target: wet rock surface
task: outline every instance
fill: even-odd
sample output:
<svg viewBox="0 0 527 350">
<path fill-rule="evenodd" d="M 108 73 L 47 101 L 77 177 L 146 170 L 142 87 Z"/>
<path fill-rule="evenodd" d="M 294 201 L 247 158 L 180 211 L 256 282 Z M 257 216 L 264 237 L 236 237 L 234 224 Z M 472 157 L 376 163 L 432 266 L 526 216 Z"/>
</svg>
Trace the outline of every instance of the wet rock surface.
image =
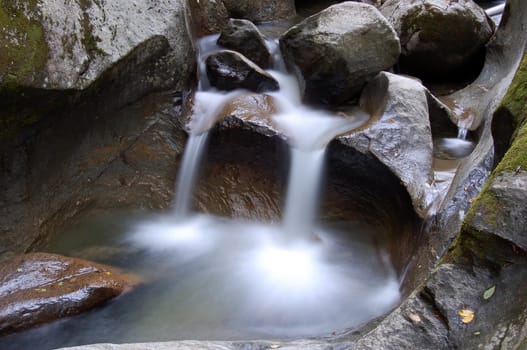
<svg viewBox="0 0 527 350">
<path fill-rule="evenodd" d="M 214 34 L 222 31 L 229 19 L 229 14 L 222 1 L 218 0 L 201 1 L 197 0 L 188 0 L 187 2 L 189 14 L 186 17 L 189 23 L 189 30 L 194 40 L 196 40 L 206 35 Z"/>
<path fill-rule="evenodd" d="M 374 118 L 362 131 L 341 137 L 340 141 L 364 153 L 371 153 L 394 172 L 407 189 L 411 197 L 417 212 L 424 216 L 425 205 L 425 189 L 432 180 L 432 138 L 427 103 L 426 90 L 417 80 L 382 72 L 366 86 L 361 97 L 362 104 Z"/>
<path fill-rule="evenodd" d="M 254 24 L 248 20 L 234 19 L 230 19 L 226 27 L 222 30 L 217 42 L 220 45 L 228 49 L 239 52 L 259 66 L 261 68 L 265 69 L 270 68 L 271 61 L 271 57 L 262 35 Z"/>
<path fill-rule="evenodd" d="M 234 51 L 224 50 L 219 52 L 211 54 L 205 60 L 206 63 L 207 75 L 211 84 L 221 90 L 231 91 L 237 89 L 245 89 L 256 92 L 274 91 L 279 89 L 279 84 L 271 75 L 264 71 L 254 63 L 241 54 Z"/>
<path fill-rule="evenodd" d="M 264 0 L 260 1 L 246 0 L 222 0 L 229 13 L 231 18 L 238 18 L 247 19 L 253 22 L 265 22 L 289 19 L 293 18 L 296 13 L 294 0 Z"/>
<path fill-rule="evenodd" d="M 139 281 L 135 276 L 124 273 L 114 268 L 83 260 L 45 253 L 33 253 L 13 257 L 3 262 L 0 268 L 0 335 L 15 332 L 63 317 L 75 315 L 102 304 L 108 300 L 117 296 L 136 285 Z"/>
<path fill-rule="evenodd" d="M 468 74 L 462 71 L 472 71 L 477 75 L 482 65 L 484 47 L 493 33 L 494 24 L 486 15 L 483 9 L 471 0 L 450 1 L 446 0 L 388 0 L 381 6 L 381 11 L 395 29 L 400 39 L 401 49 L 400 67 L 402 72 L 424 78 L 444 80 L 456 78 L 456 74 Z"/>
<path fill-rule="evenodd" d="M 343 103 L 357 96 L 365 83 L 380 71 L 387 69 L 394 65 L 398 58 L 400 52 L 399 39 L 390 25 L 377 9 L 372 6 L 360 3 L 347 2 L 334 5 L 306 19 L 290 29 L 280 39 L 280 47 L 286 63 L 293 71 L 297 70 L 305 82 L 304 97 L 306 101 L 318 103 L 335 104 Z"/>
</svg>

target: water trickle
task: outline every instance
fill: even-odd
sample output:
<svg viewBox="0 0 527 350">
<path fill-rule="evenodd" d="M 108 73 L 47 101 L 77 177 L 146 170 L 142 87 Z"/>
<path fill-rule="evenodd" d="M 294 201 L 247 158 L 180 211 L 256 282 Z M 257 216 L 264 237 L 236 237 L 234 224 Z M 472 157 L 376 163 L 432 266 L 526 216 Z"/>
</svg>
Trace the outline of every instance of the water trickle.
<svg viewBox="0 0 527 350">
<path fill-rule="evenodd" d="M 468 131 L 468 129 L 463 127 L 458 127 L 458 131 L 457 138 L 462 140 L 466 140 Z"/>
</svg>

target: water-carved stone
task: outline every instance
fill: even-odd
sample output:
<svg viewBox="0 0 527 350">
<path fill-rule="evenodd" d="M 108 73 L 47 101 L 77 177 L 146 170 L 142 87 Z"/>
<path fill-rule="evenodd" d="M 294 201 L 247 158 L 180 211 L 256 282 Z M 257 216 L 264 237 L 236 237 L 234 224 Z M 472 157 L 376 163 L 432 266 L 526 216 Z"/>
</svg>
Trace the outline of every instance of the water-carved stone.
<svg viewBox="0 0 527 350">
<path fill-rule="evenodd" d="M 271 57 L 262 35 L 254 24 L 248 20 L 236 19 L 230 19 L 226 27 L 222 31 L 217 43 L 225 48 L 239 52 L 262 68 L 265 69 L 269 68 L 271 63 Z"/>
<path fill-rule="evenodd" d="M 286 62 L 290 67 L 296 67 L 305 82 L 304 96 L 307 101 L 331 104 L 339 104 L 347 101 L 357 96 L 366 82 L 382 70 L 390 68 L 397 60 L 400 52 L 399 41 L 395 32 L 378 10 L 372 6 L 360 3 L 346 2 L 329 7 L 325 10 L 306 19 L 286 32 L 280 39 L 280 47 Z"/>
<path fill-rule="evenodd" d="M 382 72 L 365 87 L 361 100 L 362 105 L 374 118 L 370 125 L 360 132 L 341 137 L 341 141 L 364 153 L 371 153 L 392 170 L 396 174 L 407 189 L 418 212 L 424 216 L 425 202 L 424 204 L 425 190 L 432 180 L 432 138 L 428 113 L 426 90 L 417 80 L 399 76 L 389 73 Z"/>
<path fill-rule="evenodd" d="M 228 91 L 240 88 L 256 92 L 274 91 L 279 89 L 279 84 L 271 75 L 264 71 L 251 61 L 241 54 L 234 51 L 224 50 L 210 55 L 206 59 L 206 65 L 207 75 L 211 84 L 219 89 Z"/>
</svg>

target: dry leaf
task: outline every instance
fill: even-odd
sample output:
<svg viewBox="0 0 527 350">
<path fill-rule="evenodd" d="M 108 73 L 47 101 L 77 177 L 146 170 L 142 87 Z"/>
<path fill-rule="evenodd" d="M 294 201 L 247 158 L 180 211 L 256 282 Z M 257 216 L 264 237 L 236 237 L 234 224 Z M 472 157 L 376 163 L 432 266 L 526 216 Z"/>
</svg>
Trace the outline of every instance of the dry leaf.
<svg viewBox="0 0 527 350">
<path fill-rule="evenodd" d="M 493 286 L 489 288 L 484 292 L 483 297 L 486 301 L 487 300 L 493 296 L 495 292 L 496 288 L 496 286 Z"/>
<path fill-rule="evenodd" d="M 278 344 L 273 344 L 269 347 L 272 349 L 276 349 L 280 348 L 280 345 Z"/>
<path fill-rule="evenodd" d="M 461 316 L 461 321 L 466 324 L 467 324 L 473 321 L 475 314 L 476 313 L 472 310 L 467 309 L 463 309 L 459 311 L 458 310 L 458 315 Z"/>
</svg>

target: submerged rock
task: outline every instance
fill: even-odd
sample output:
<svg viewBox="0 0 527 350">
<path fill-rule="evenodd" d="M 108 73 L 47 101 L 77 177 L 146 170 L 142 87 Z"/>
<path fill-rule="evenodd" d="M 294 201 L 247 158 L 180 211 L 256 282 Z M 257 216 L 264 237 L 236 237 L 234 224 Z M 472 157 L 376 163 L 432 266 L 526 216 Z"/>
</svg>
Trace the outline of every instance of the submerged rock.
<svg viewBox="0 0 527 350">
<path fill-rule="evenodd" d="M 60 255 L 44 253 L 32 253 L 13 257 L 3 262 L 0 268 L 0 335 L 18 331 L 60 318 L 81 313 L 103 303 L 108 300 L 117 296 L 131 288 L 139 282 L 136 276 L 124 273 L 114 268 L 79 259 L 65 257 Z"/>
<path fill-rule="evenodd" d="M 239 52 L 262 68 L 265 69 L 269 68 L 271 63 L 271 56 L 262 35 L 254 24 L 248 20 L 236 19 L 230 19 L 227 25 L 222 31 L 217 43 L 225 48 Z"/>
<path fill-rule="evenodd" d="M 207 75 L 211 85 L 223 90 L 246 89 L 255 92 L 275 91 L 279 89 L 279 84 L 271 75 L 264 71 L 254 63 L 241 54 L 234 51 L 226 50 L 221 51 L 210 55 L 205 59 Z"/>
<path fill-rule="evenodd" d="M 373 121 L 362 131 L 341 137 L 340 141 L 364 153 L 371 153 L 396 174 L 407 189 L 412 199 L 415 208 L 423 216 L 425 207 L 424 200 L 426 187 L 433 179 L 432 168 L 433 148 L 427 101 L 426 90 L 418 81 L 389 73 L 381 72 L 365 88 L 361 98 L 361 103 L 368 112 L 374 116 Z"/>
<path fill-rule="evenodd" d="M 459 78 L 454 74 L 467 74 L 461 70 L 475 71 L 481 67 L 485 45 L 493 34 L 494 26 L 492 21 L 486 16 L 485 11 L 471 0 L 460 0 L 456 1 L 444 0 L 388 0 L 381 6 L 381 11 L 391 23 L 399 36 L 402 50 L 400 61 L 400 67 L 403 72 L 425 78 L 442 79 L 440 80 Z"/>
<path fill-rule="evenodd" d="M 250 20 L 254 22 L 266 22 L 293 18 L 296 14 L 295 5 L 295 0 L 262 0 L 258 1 L 250 0 L 222 0 L 225 6 L 229 12 L 231 17 L 236 18 L 241 18 Z"/>
<path fill-rule="evenodd" d="M 372 6 L 360 3 L 346 2 L 329 7 L 325 10 L 306 19 L 286 32 L 280 39 L 280 47 L 286 62 L 290 67 L 296 67 L 305 82 L 304 97 L 307 101 L 318 103 L 335 104 L 343 103 L 357 96 L 366 82 L 382 70 L 387 69 L 395 64 L 400 52 L 399 41 L 395 32 L 378 10 Z"/>
</svg>

